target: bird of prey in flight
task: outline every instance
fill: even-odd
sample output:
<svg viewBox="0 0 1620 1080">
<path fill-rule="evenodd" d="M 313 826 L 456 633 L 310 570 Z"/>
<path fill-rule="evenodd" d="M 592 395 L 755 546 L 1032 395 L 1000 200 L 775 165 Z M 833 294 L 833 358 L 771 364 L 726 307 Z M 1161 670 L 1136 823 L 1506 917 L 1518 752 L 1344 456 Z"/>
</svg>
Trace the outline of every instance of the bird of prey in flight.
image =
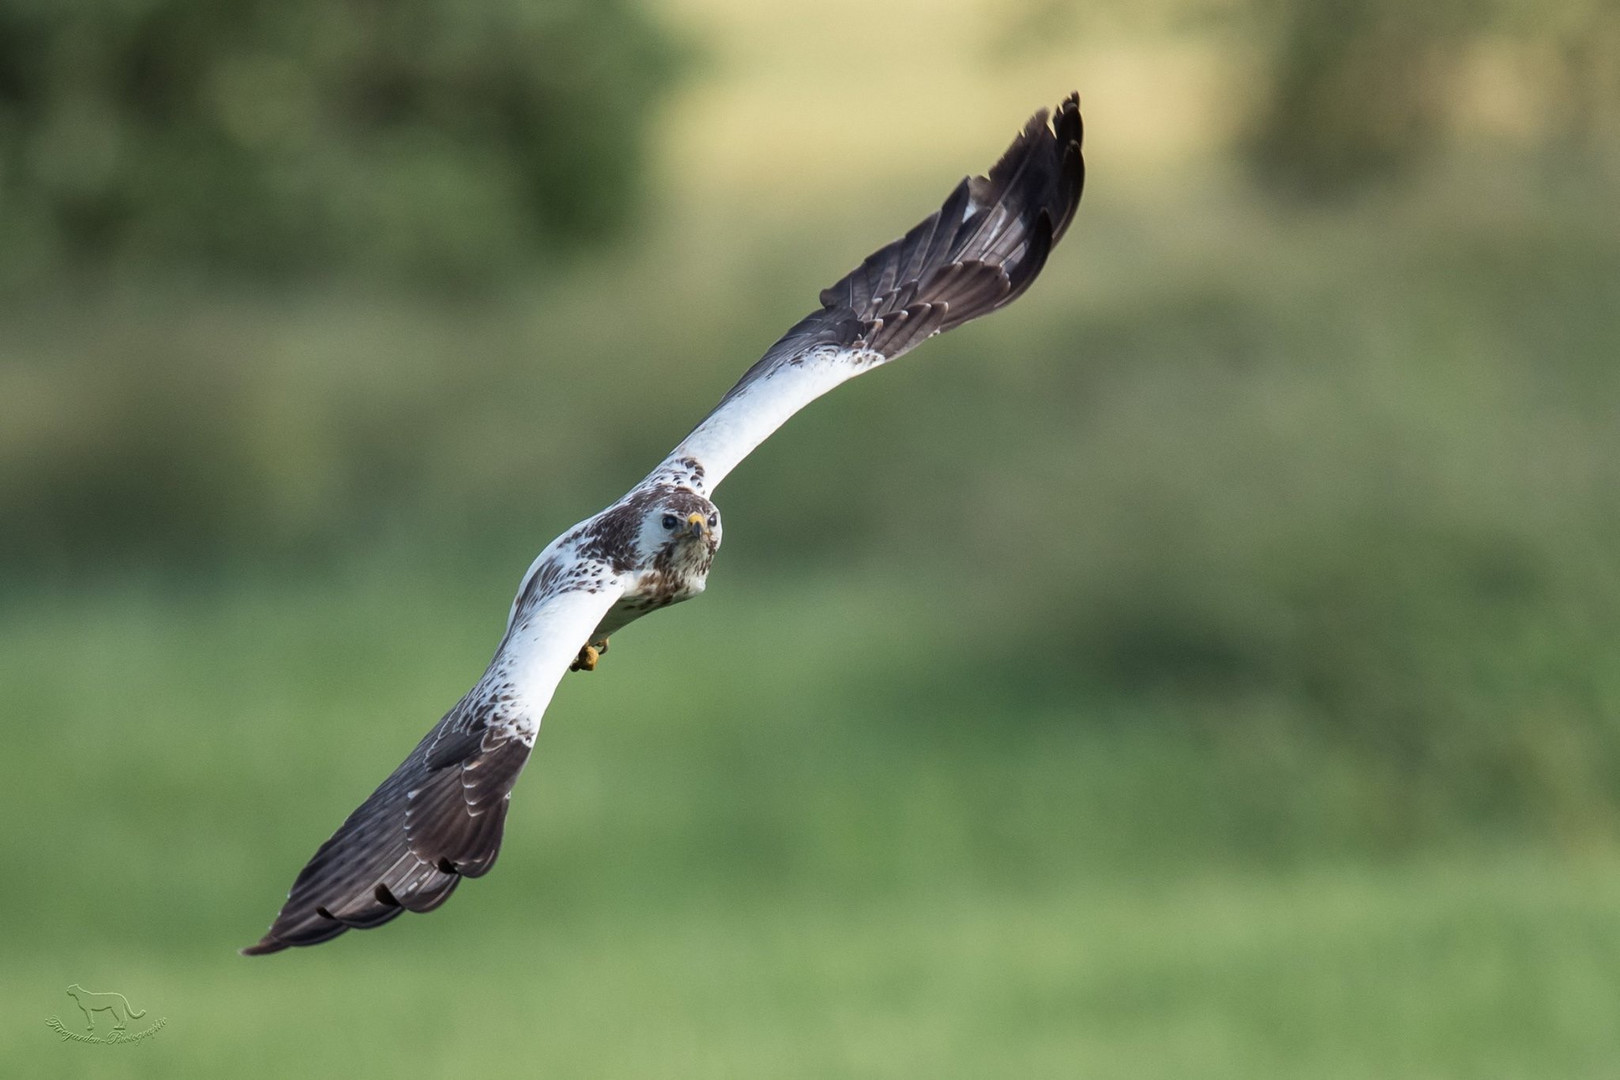
<svg viewBox="0 0 1620 1080">
<path fill-rule="evenodd" d="M 615 504 L 564 532 L 538 555 L 520 583 L 503 637 L 484 675 L 320 848 L 295 879 L 286 901 L 264 938 L 241 952 L 252 956 L 324 942 L 350 929 L 374 929 L 405 911 L 427 912 L 443 904 L 464 878 L 484 875 L 496 861 L 512 789 L 533 748 L 543 714 L 565 672 L 594 669 L 610 635 L 647 613 L 700 594 L 723 533 L 714 490 L 742 459 L 800 409 L 845 381 L 897 358 L 925 340 L 1009 304 L 1031 285 L 1076 212 L 1084 179 L 1078 94 L 1068 96 L 1049 119 L 1044 109 L 1032 117 L 988 175 L 962 179 L 938 210 L 820 294 L 821 306 L 786 332 L 655 469 Z"/>
</svg>

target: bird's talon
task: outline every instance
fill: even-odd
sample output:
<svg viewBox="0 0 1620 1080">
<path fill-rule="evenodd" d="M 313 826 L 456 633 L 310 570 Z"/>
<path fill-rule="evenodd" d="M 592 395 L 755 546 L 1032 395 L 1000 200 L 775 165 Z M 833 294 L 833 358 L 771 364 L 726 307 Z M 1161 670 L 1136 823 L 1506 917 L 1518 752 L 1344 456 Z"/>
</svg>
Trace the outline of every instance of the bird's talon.
<svg viewBox="0 0 1620 1080">
<path fill-rule="evenodd" d="M 587 644 L 582 649 L 570 666 L 569 671 L 594 671 L 601 652 L 596 648 Z"/>
</svg>

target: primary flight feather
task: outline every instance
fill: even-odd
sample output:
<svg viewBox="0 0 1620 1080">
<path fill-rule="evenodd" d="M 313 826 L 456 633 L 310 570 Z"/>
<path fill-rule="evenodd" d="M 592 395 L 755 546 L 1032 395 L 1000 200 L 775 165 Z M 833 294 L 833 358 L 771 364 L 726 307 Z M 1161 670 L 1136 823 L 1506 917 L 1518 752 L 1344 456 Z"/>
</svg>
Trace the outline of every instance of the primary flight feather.
<svg viewBox="0 0 1620 1080">
<path fill-rule="evenodd" d="M 1078 95 L 1069 96 L 1050 119 L 1044 109 L 1032 117 L 988 175 L 963 179 L 933 214 L 820 294 L 821 307 L 790 329 L 738 382 L 665 460 L 618 502 L 565 532 L 539 554 L 520 583 L 501 642 L 485 674 L 321 848 L 301 871 L 268 933 L 242 953 L 255 955 L 324 942 L 347 930 L 377 927 L 405 911 L 427 912 L 443 903 L 464 878 L 486 874 L 497 857 L 511 790 L 529 755 L 546 707 L 566 671 L 594 668 L 609 636 L 646 613 L 701 593 L 723 530 L 712 494 L 734 467 L 793 414 L 840 383 L 904 354 L 923 340 L 1009 304 L 1032 283 L 1078 208 L 1084 177 Z"/>
</svg>

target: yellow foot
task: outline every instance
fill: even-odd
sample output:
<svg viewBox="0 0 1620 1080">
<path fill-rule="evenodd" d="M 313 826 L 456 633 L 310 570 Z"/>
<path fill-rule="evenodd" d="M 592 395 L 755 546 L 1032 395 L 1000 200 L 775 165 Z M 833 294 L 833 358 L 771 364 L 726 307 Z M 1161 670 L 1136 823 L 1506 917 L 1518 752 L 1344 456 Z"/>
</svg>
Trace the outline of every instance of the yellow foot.
<svg viewBox="0 0 1620 1080">
<path fill-rule="evenodd" d="M 594 671 L 601 656 L 608 651 L 608 639 L 603 639 L 593 644 L 588 644 L 583 647 L 574 661 L 570 665 L 569 671 Z"/>
</svg>

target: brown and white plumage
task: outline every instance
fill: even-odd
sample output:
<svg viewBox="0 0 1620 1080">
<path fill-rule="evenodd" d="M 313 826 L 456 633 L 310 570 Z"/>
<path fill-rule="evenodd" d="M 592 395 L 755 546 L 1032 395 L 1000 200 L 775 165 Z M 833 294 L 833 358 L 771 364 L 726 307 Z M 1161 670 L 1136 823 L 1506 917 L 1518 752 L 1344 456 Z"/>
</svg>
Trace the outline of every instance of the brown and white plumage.
<svg viewBox="0 0 1620 1080">
<path fill-rule="evenodd" d="M 709 499 L 731 469 L 800 408 L 850 378 L 903 355 L 925 339 L 1009 304 L 1030 285 L 1074 216 L 1084 184 L 1078 95 L 1070 95 L 1051 118 L 1037 112 L 987 176 L 963 179 L 936 212 L 820 294 L 822 306 L 786 332 L 654 471 L 617 503 L 566 532 L 541 552 L 521 582 L 502 641 L 484 675 L 308 862 L 266 936 L 243 953 L 260 954 L 326 941 L 347 930 L 376 927 L 405 911 L 429 911 L 443 903 L 463 879 L 488 872 L 498 852 L 511 790 L 527 759 L 553 691 L 584 645 L 603 639 L 638 617 L 701 592 L 722 532 L 718 512 Z"/>
</svg>

